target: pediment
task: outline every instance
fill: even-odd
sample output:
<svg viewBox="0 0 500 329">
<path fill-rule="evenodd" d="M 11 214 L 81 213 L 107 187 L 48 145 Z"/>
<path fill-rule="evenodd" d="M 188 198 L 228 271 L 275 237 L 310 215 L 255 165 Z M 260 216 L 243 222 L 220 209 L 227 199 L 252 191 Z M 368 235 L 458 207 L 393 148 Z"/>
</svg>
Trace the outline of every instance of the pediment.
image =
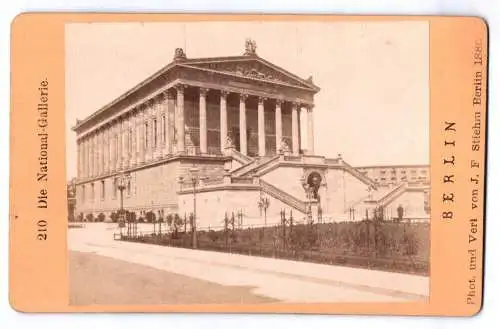
<svg viewBox="0 0 500 329">
<path fill-rule="evenodd" d="M 257 57 L 258 58 L 237 58 L 232 60 L 228 59 L 224 60 L 200 61 L 198 62 L 184 63 L 190 66 L 239 76 L 262 80 L 267 82 L 285 84 L 292 86 L 309 89 L 313 91 L 317 91 L 320 89 L 314 85 L 311 80 L 305 80 L 296 76 L 295 75 L 268 62 Z"/>
</svg>

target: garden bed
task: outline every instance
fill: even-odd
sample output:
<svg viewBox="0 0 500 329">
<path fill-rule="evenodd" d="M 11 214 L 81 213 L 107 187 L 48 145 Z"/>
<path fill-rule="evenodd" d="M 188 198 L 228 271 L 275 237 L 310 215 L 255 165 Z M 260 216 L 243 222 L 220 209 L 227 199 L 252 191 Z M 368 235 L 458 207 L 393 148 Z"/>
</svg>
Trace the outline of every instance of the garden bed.
<svg viewBox="0 0 500 329">
<path fill-rule="evenodd" d="M 406 224 L 402 223 L 363 221 L 360 222 L 348 222 L 320 224 L 279 225 L 265 228 L 227 229 L 216 231 L 201 230 L 197 232 L 197 249 L 265 257 L 269 257 L 333 265 L 339 265 L 417 274 L 422 275 L 428 275 L 429 269 L 429 223 Z M 122 240 L 184 248 L 192 248 L 192 232 L 187 231 L 162 233 L 155 232 L 138 236 L 121 236 Z"/>
</svg>

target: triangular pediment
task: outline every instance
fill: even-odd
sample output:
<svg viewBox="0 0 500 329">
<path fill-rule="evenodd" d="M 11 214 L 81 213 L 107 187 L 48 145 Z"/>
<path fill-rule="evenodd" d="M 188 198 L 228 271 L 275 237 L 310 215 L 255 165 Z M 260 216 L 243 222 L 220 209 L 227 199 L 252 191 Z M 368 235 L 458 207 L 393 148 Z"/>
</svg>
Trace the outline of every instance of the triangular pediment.
<svg viewBox="0 0 500 329">
<path fill-rule="evenodd" d="M 316 92 L 320 89 L 312 83 L 312 79 L 305 80 L 259 57 L 255 57 L 241 56 L 242 57 L 188 60 L 183 63 L 182 65 L 203 69 L 244 77 L 266 81 L 266 82 L 277 83 L 308 89 Z"/>
</svg>

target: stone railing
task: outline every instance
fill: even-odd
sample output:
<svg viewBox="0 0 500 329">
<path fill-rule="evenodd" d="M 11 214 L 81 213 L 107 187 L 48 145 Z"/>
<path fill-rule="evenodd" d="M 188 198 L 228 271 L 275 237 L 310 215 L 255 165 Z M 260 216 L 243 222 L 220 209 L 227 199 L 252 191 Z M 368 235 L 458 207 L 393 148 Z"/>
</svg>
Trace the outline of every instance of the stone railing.
<svg viewBox="0 0 500 329">
<path fill-rule="evenodd" d="M 386 206 L 385 205 L 393 200 L 400 195 L 406 189 L 407 185 L 406 183 L 401 183 L 401 184 L 397 186 L 381 198 L 378 200 L 378 204 L 382 206 Z"/>
<path fill-rule="evenodd" d="M 234 170 L 230 173 L 233 175 L 239 176 L 246 171 L 249 170 L 255 166 L 255 160 L 249 162 Z"/>
<path fill-rule="evenodd" d="M 303 201 L 288 193 L 278 188 L 273 185 L 268 183 L 261 179 L 260 180 L 260 184 L 262 191 L 277 199 L 290 206 L 298 210 L 303 213 L 307 213 L 307 204 Z"/>
<path fill-rule="evenodd" d="M 376 182 L 361 173 L 355 168 L 348 164 L 347 162 L 343 161 L 343 165 L 345 170 L 350 173 L 357 178 L 371 186 L 374 187 L 376 186 Z"/>
<path fill-rule="evenodd" d="M 185 153 L 186 155 L 195 156 L 202 156 L 200 155 L 209 156 L 222 156 L 222 152 L 221 154 L 219 147 L 208 147 L 207 152 L 206 154 L 202 154 L 199 146 L 186 146 L 185 149 Z"/>
<path fill-rule="evenodd" d="M 260 163 L 254 165 L 249 168 L 247 168 L 238 173 L 238 176 L 253 174 L 258 171 L 261 171 L 266 168 L 279 162 L 281 156 L 277 155 L 273 157 Z"/>
<path fill-rule="evenodd" d="M 233 148 L 231 152 L 231 154 L 235 159 L 240 161 L 241 162 L 246 164 L 250 163 L 254 161 L 254 158 L 248 156 L 238 151 Z"/>
<path fill-rule="evenodd" d="M 254 184 L 254 179 L 251 177 L 232 177 L 231 179 L 231 183 L 248 184 Z"/>
<path fill-rule="evenodd" d="M 340 158 L 325 158 L 325 164 L 340 164 Z"/>
</svg>

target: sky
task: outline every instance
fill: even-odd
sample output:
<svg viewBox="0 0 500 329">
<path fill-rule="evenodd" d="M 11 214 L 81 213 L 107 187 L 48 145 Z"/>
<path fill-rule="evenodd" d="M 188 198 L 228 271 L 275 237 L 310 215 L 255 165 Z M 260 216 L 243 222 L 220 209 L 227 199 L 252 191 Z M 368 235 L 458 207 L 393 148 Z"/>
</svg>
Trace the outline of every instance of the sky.
<svg viewBox="0 0 500 329">
<path fill-rule="evenodd" d="M 292 22 L 241 22 L 101 23 L 72 23 L 66 25 L 65 34 L 66 64 L 66 139 L 67 178 L 76 177 L 76 135 L 71 129 L 77 119 L 83 119 L 172 61 L 175 48 L 184 48 L 187 58 L 243 55 L 246 38 L 251 38 L 256 41 L 259 56 L 305 79 L 311 75 L 315 84 L 321 88 L 314 101 L 315 154 L 334 158 L 340 153 L 347 162 L 354 166 L 401 164 L 429 164 L 429 56 L 428 23 L 424 21 L 376 22 L 322 22 L 314 21 Z"/>
</svg>

